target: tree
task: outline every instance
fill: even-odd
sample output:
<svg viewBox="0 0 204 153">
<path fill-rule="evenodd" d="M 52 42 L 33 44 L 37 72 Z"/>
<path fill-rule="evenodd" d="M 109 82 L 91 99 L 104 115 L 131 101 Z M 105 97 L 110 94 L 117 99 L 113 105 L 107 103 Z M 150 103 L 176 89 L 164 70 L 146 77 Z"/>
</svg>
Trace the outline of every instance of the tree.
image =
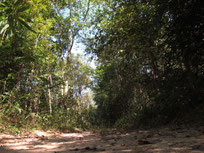
<svg viewBox="0 0 204 153">
<path fill-rule="evenodd" d="M 150 118 L 158 117 L 163 121 L 169 121 L 174 118 L 180 113 L 185 112 L 190 108 L 197 105 L 194 101 L 201 102 L 203 98 L 202 94 L 203 90 L 201 83 L 202 77 L 201 66 L 203 62 L 202 45 L 202 41 L 201 37 L 202 33 L 200 24 L 202 19 L 200 15 L 202 11 L 200 1 L 162 1 L 158 0 L 152 1 L 136 1 L 138 0 L 124 1 L 117 0 L 110 3 L 109 12 L 105 19 L 101 18 L 101 21 L 94 39 L 90 39 L 87 43 L 87 51 L 92 52 L 98 56 L 101 66 L 98 67 L 96 78 L 96 84 L 95 91 L 96 95 L 95 99 L 98 106 L 98 111 L 99 115 L 108 122 L 113 124 L 127 116 L 128 119 L 148 116 Z"/>
<path fill-rule="evenodd" d="M 39 124 L 42 126 L 61 126 L 76 125 L 79 121 L 80 115 L 85 109 L 81 110 L 83 103 L 83 92 L 89 85 L 90 80 L 89 77 L 91 74 L 89 66 L 81 62 L 81 57 L 76 57 L 72 54 L 72 59 L 69 63 L 69 65 L 65 65 L 63 54 L 67 48 L 71 44 L 66 34 L 67 30 L 71 22 L 65 22 L 68 21 L 75 21 L 74 16 L 76 13 L 71 17 L 65 17 L 57 11 L 58 3 L 49 0 L 31 1 L 18 0 L 14 1 L 3 1 L 0 3 L 1 35 L 0 34 L 1 39 L 0 48 L 2 52 L 0 59 L 1 59 L 0 92 L 1 101 L 0 101 L 2 113 L 0 117 L 4 119 L 5 122 L 15 121 L 14 126 L 21 126 L 25 125 L 36 126 Z M 65 98 L 61 94 L 61 86 L 66 84 L 64 82 L 69 81 L 69 89 Z M 84 25 L 76 24 L 77 26 L 73 26 L 72 30 L 73 33 L 80 29 Z M 83 4 L 73 2 L 75 9 Z M 80 121 L 79 126 L 84 123 Z M 67 120 L 67 122 L 57 122 Z M 81 11 L 82 15 L 85 12 Z M 65 27 L 61 27 L 65 24 Z"/>
</svg>

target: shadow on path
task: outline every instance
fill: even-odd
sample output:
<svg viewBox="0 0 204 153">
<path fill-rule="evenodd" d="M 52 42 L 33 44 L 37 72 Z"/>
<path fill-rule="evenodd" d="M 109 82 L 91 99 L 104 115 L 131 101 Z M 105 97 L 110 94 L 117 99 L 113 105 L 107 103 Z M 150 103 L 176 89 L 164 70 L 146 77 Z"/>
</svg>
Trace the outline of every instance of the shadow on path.
<svg viewBox="0 0 204 153">
<path fill-rule="evenodd" d="M 35 131 L 34 133 L 30 133 L 20 137 L 2 134 L 0 134 L 0 153 L 60 153 L 79 153 L 84 152 L 90 153 L 94 152 L 109 153 L 125 153 L 129 152 L 136 153 L 204 153 L 204 127 L 198 127 L 200 128 L 184 129 L 171 129 L 169 128 L 145 130 L 139 130 L 131 132 L 123 132 L 115 130 L 110 130 L 105 132 L 97 133 L 88 132 L 76 133 L 71 133 L 49 132 Z"/>
</svg>

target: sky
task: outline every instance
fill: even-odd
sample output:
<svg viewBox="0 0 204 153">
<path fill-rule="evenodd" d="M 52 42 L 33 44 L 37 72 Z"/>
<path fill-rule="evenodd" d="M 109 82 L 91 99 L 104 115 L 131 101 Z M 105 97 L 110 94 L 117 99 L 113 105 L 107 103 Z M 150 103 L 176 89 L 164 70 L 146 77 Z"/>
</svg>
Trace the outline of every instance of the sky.
<svg viewBox="0 0 204 153">
<path fill-rule="evenodd" d="M 71 53 L 75 55 L 76 56 L 78 54 L 82 56 L 82 57 L 86 57 L 83 59 L 87 59 L 87 63 L 91 65 L 90 66 L 93 68 L 96 68 L 96 63 L 95 65 L 96 61 L 93 59 L 94 60 L 90 60 L 91 55 L 84 55 L 86 54 L 85 51 L 85 45 L 83 43 L 75 41 L 73 45 L 73 47 L 71 51 Z M 64 18 L 68 17 L 69 15 L 69 10 L 66 6 L 65 9 L 60 10 L 60 14 L 62 14 Z M 87 4 L 89 3 L 85 4 L 86 8 L 87 6 Z M 95 7 L 94 5 L 93 7 Z M 91 6 L 90 7 L 91 9 Z"/>
<path fill-rule="evenodd" d="M 75 42 L 72 49 L 72 53 L 75 55 L 79 54 L 80 55 L 83 57 L 87 58 L 87 63 L 89 63 L 91 67 L 95 69 L 96 67 L 95 61 L 96 62 L 94 59 L 90 60 L 90 55 L 85 55 L 85 47 L 83 43 L 77 43 Z"/>
<path fill-rule="evenodd" d="M 83 57 L 85 58 L 83 59 L 87 59 L 87 63 L 90 64 L 91 68 L 95 69 L 96 67 L 96 62 L 93 58 L 91 61 L 91 55 L 86 55 L 85 50 L 85 45 L 83 43 L 77 42 L 75 41 L 73 45 L 72 51 L 71 51 L 75 56 L 80 55 Z M 54 37 L 50 38 L 54 41 L 56 41 L 56 38 Z"/>
</svg>

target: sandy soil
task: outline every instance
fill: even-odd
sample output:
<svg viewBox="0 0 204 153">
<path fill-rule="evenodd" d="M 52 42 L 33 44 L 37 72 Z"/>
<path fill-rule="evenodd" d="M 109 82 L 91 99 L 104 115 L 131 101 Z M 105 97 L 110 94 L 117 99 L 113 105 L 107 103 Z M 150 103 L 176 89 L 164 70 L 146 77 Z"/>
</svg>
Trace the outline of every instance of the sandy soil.
<svg viewBox="0 0 204 153">
<path fill-rule="evenodd" d="M 48 132 L 36 131 L 20 136 L 13 136 L 4 134 L 0 134 L 0 153 L 61 153 L 82 153 L 80 152 L 90 153 L 94 152 L 101 153 L 160 153 L 204 153 L 204 127 L 197 127 L 188 129 L 184 128 L 168 128 L 145 130 L 137 130 L 129 132 L 116 130 L 116 129 L 109 130 L 96 133 L 93 132 L 65 133 L 49 131 Z"/>
</svg>

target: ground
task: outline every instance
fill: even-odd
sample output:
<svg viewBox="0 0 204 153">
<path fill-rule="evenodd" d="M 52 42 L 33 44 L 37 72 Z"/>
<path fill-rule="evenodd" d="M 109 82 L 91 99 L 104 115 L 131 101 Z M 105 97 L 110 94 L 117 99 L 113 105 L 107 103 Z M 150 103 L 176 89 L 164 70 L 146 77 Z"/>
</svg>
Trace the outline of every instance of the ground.
<svg viewBox="0 0 204 153">
<path fill-rule="evenodd" d="M 32 132 L 19 136 L 15 136 L 3 134 L 0 134 L 0 153 L 61 153 L 79 153 L 84 152 L 90 153 L 94 152 L 101 153 L 126 153 L 130 152 L 135 153 L 204 153 L 204 127 L 200 127 L 186 128 L 180 128 L 176 127 L 172 128 L 164 128 L 144 130 L 137 130 L 127 131 L 114 129 L 98 132 L 94 132 L 86 131 L 73 133 L 65 132 L 48 131 L 46 132 L 40 131 L 36 131 Z"/>
</svg>

